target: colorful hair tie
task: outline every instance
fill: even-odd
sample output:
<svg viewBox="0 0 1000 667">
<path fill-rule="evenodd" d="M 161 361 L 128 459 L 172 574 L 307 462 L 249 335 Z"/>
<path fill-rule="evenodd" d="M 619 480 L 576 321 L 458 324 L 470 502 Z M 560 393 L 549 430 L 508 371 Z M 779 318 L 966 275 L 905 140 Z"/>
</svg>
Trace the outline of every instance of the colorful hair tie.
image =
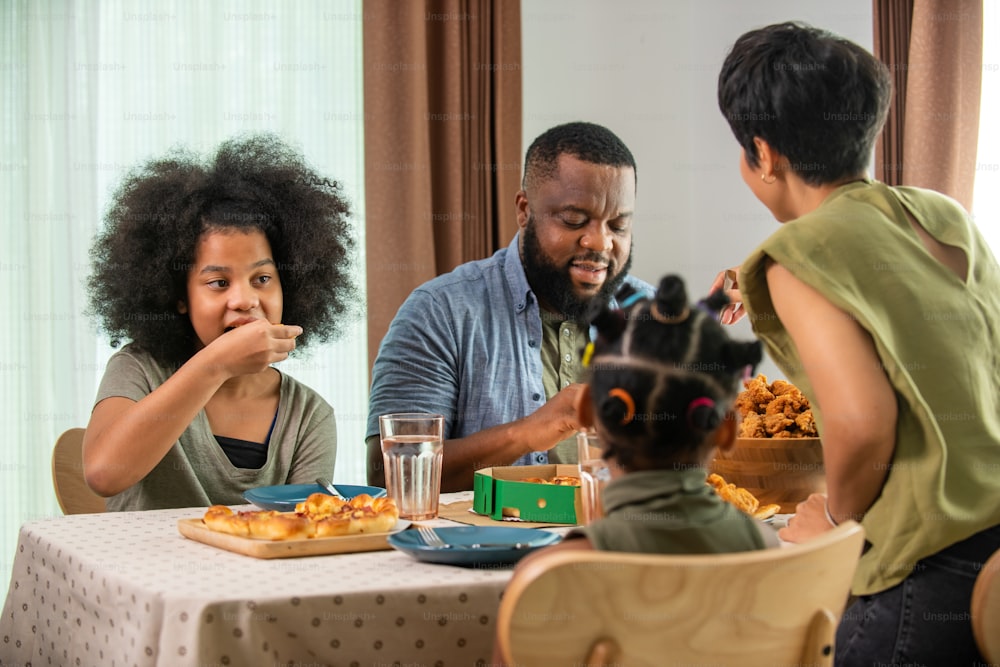
<svg viewBox="0 0 1000 667">
<path fill-rule="evenodd" d="M 625 413 L 619 423 L 622 425 L 626 425 L 632 421 L 635 415 L 635 402 L 628 392 L 622 388 L 614 388 L 608 391 L 608 396 L 612 398 L 617 398 L 625 404 Z"/>
<path fill-rule="evenodd" d="M 633 305 L 637 302 L 644 299 L 649 298 L 641 291 L 637 291 L 630 295 L 623 300 L 619 304 L 619 309 L 623 310 Z"/>
<path fill-rule="evenodd" d="M 687 305 L 681 312 L 676 315 L 669 316 L 661 314 L 655 302 L 652 304 L 650 311 L 651 316 L 659 322 L 665 324 L 677 324 L 687 320 L 690 314 L 690 310 Z"/>
<path fill-rule="evenodd" d="M 688 424 L 692 429 L 705 430 L 705 427 L 694 422 L 695 413 L 701 408 L 707 408 L 714 413 L 716 402 L 707 397 L 700 397 L 691 401 L 687 409 L 686 415 Z"/>
</svg>

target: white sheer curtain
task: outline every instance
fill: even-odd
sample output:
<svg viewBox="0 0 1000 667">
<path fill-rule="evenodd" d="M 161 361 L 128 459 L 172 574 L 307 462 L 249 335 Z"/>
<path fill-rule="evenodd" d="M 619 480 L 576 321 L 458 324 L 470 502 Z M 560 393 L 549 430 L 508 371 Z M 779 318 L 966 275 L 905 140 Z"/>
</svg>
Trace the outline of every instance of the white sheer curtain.
<svg viewBox="0 0 1000 667">
<path fill-rule="evenodd" d="M 111 191 L 127 167 L 180 144 L 205 152 L 236 132 L 272 130 L 299 147 L 318 170 L 342 182 L 353 206 L 358 248 L 363 248 L 363 146 L 361 0 L 160 1 L 156 2 L 7 0 L 0 4 L 0 194 L 4 221 L 0 228 L 0 374 L 3 396 L 0 405 L 7 434 L 0 446 L 0 577 L 7 582 L 19 525 L 26 520 L 59 513 L 51 485 L 50 454 L 57 436 L 65 429 L 86 424 L 104 364 L 113 351 L 85 314 L 89 248 Z M 345 339 L 283 364 L 281 368 L 318 390 L 337 411 L 339 444 L 336 480 L 363 484 L 368 375 L 364 317 L 357 319 Z M 359 255 L 357 283 L 364 288 L 363 259 Z"/>
</svg>

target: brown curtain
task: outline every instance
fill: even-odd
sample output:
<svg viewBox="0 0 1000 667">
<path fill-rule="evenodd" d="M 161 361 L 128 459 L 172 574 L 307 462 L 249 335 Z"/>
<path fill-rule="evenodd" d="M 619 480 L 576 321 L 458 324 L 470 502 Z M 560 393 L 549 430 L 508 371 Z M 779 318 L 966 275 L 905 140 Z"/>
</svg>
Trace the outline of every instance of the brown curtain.
<svg viewBox="0 0 1000 667">
<path fill-rule="evenodd" d="M 904 115 L 910 36 L 912 21 L 913 0 L 873 0 L 874 34 L 874 55 L 889 68 L 893 84 L 893 94 L 886 123 L 875 145 L 875 178 L 889 185 L 902 185 Z"/>
<path fill-rule="evenodd" d="M 516 230 L 514 197 L 519 188 L 521 149 L 521 83 L 520 0 L 364 0 L 365 186 L 369 364 L 373 363 L 379 344 L 400 304 L 418 285 L 467 261 L 484 258 L 509 242 Z"/>
<path fill-rule="evenodd" d="M 894 185 L 911 185 L 934 189 L 952 196 L 967 208 L 971 209 L 976 163 L 981 88 L 983 12 L 981 0 L 873 0 L 875 53 L 890 67 L 896 87 L 887 125 L 876 147 L 876 177 Z"/>
</svg>

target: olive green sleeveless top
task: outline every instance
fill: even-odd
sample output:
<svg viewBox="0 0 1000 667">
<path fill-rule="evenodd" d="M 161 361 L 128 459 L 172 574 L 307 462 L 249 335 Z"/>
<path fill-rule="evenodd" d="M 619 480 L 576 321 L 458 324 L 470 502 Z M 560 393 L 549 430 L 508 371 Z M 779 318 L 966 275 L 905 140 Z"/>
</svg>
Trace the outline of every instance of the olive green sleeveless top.
<svg viewBox="0 0 1000 667">
<path fill-rule="evenodd" d="M 785 224 L 752 253 L 741 268 L 739 282 L 754 331 L 764 341 L 773 360 L 807 396 L 813 395 L 794 345 L 775 313 L 764 276 L 769 259 L 778 263 L 852 317 L 870 334 L 899 405 L 895 449 L 884 488 L 862 522 L 870 548 L 863 554 L 852 587 L 857 595 L 881 592 L 905 579 L 917 561 L 1000 522 L 1000 272 L 995 258 L 964 210 L 954 201 L 933 191 L 862 181 L 839 187 L 815 211 Z M 907 211 L 933 238 L 965 251 L 970 266 L 964 281 L 929 254 L 906 217 Z M 815 410 L 821 437 L 823 414 Z"/>
</svg>

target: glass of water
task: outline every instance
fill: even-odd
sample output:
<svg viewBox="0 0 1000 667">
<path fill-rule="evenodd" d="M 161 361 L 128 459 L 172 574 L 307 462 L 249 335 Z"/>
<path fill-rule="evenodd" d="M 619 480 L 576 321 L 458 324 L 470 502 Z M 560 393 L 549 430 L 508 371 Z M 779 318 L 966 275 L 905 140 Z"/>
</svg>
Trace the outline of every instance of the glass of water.
<svg viewBox="0 0 1000 667">
<path fill-rule="evenodd" d="M 578 456 L 581 484 L 582 524 L 588 524 L 604 516 L 604 510 L 602 497 L 604 488 L 611 479 L 611 470 L 608 462 L 602 458 L 602 450 L 599 438 L 593 431 L 580 431 L 577 435 Z"/>
<path fill-rule="evenodd" d="M 388 496 L 394 499 L 399 509 L 400 517 L 409 520 L 427 520 L 437 517 L 439 501 L 443 453 L 443 436 L 444 418 L 440 415 L 421 413 L 394 413 L 380 416 L 380 433 L 387 491 Z"/>
</svg>

